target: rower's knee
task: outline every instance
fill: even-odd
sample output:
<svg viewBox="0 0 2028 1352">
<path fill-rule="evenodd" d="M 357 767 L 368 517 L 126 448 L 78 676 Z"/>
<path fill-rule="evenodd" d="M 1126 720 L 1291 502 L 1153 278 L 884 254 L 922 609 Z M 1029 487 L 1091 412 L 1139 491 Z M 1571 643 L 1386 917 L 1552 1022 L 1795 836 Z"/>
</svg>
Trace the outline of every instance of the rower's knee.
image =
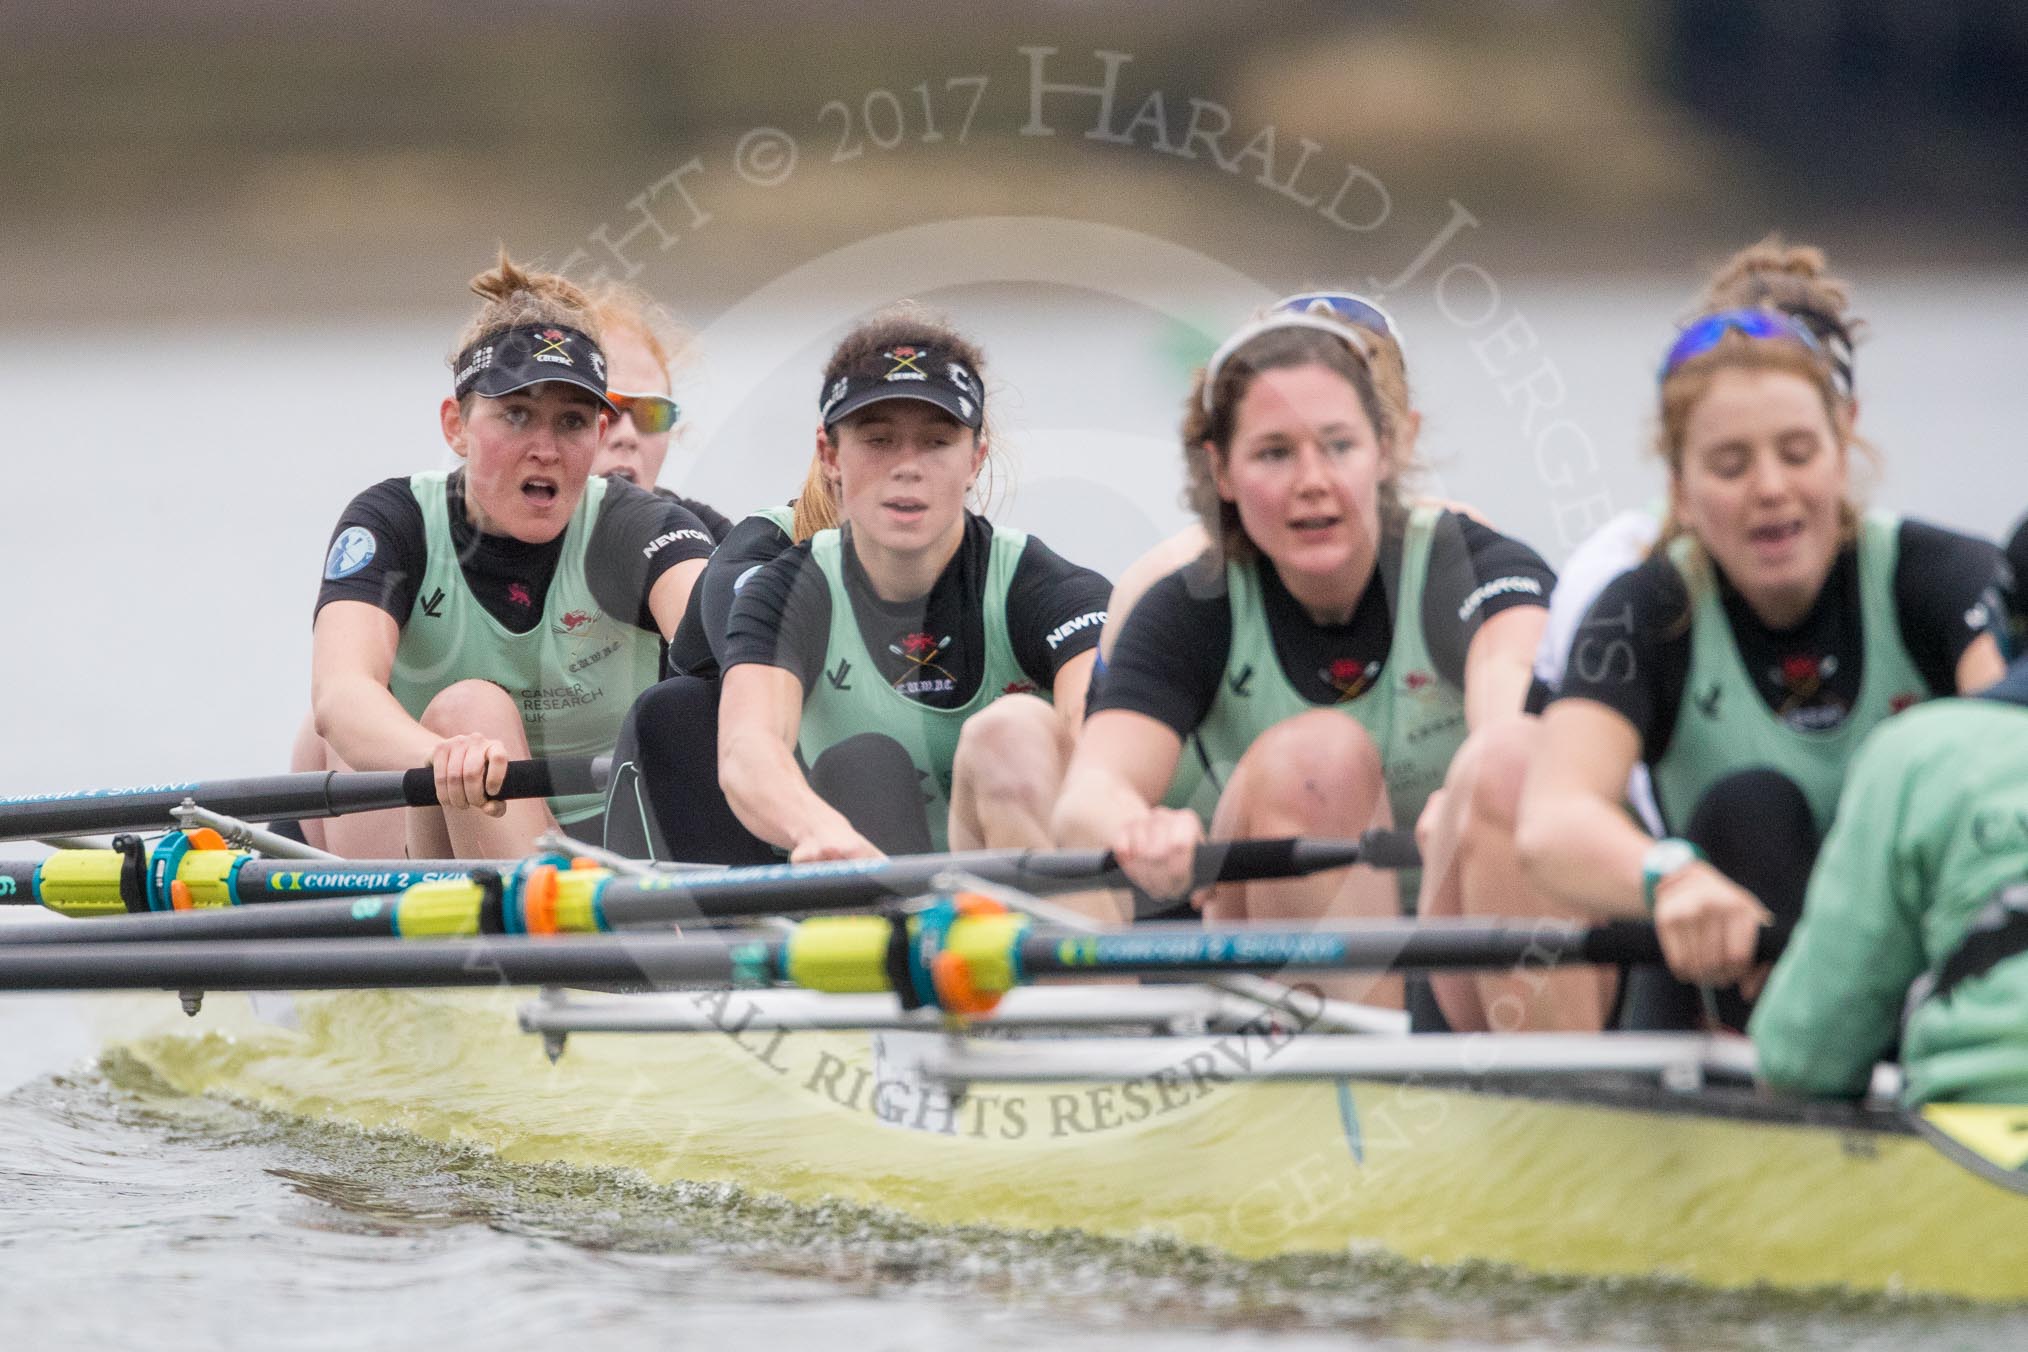
<svg viewBox="0 0 2028 1352">
<path fill-rule="evenodd" d="M 1448 789 L 1440 787 L 1432 793 L 1414 826 L 1414 835 L 1418 850 L 1424 859 L 1430 858 L 1439 845 L 1439 825 L 1447 809 Z"/>
<path fill-rule="evenodd" d="M 1521 792 L 1530 760 L 1539 744 L 1539 719 L 1519 715 L 1492 723 L 1472 734 L 1458 755 L 1462 772 L 1461 785 L 1468 794 L 1469 810 L 1477 823 L 1498 825 L 1511 835 L 1516 825 Z"/>
<path fill-rule="evenodd" d="M 520 713 L 511 695 L 503 688 L 489 681 L 468 678 L 450 685 L 434 695 L 418 720 L 429 731 L 446 737 L 475 732 L 501 740 L 518 738 L 524 735 Z"/>
<path fill-rule="evenodd" d="M 1002 696 L 965 721 L 954 756 L 954 776 L 965 783 L 976 804 L 1019 808 L 1045 819 L 1051 809 L 1065 760 L 1061 723 L 1053 707 L 1034 695 L 1017 694 Z"/>
<path fill-rule="evenodd" d="M 1265 810 L 1302 832 L 1356 834 L 1372 821 L 1385 793 L 1380 754 L 1368 733 L 1357 721 L 1335 711 L 1319 710 L 1286 719 L 1258 737 L 1246 753 L 1234 778 L 1244 776 L 1250 805 L 1256 812 Z"/>
</svg>

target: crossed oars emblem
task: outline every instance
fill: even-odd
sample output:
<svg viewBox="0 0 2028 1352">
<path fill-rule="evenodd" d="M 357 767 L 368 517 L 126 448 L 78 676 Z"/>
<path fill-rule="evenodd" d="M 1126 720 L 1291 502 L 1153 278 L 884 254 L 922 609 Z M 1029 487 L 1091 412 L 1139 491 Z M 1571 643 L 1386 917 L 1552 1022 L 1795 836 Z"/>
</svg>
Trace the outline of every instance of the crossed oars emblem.
<svg viewBox="0 0 2028 1352">
<path fill-rule="evenodd" d="M 951 635 L 932 641 L 927 634 L 912 634 L 898 643 L 889 643 L 889 651 L 912 663 L 910 669 L 890 683 L 897 688 L 911 678 L 931 671 L 956 685 L 955 677 L 934 661 L 952 642 Z"/>
</svg>

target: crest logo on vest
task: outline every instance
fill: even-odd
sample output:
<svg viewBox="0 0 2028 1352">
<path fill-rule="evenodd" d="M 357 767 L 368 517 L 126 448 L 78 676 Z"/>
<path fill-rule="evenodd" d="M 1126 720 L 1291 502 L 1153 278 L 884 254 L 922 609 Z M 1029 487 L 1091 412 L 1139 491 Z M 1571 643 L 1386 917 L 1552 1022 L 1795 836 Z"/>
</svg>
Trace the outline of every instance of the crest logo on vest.
<svg viewBox="0 0 2028 1352">
<path fill-rule="evenodd" d="M 897 692 L 910 696 L 950 693 L 956 689 L 955 677 L 936 660 L 947 651 L 953 640 L 952 636 L 937 638 L 926 632 L 909 632 L 889 644 L 889 651 L 910 664 L 890 683 Z"/>
<path fill-rule="evenodd" d="M 553 631 L 561 636 L 579 638 L 585 637 L 600 618 L 600 612 L 573 609 L 563 613 L 552 627 Z"/>
<path fill-rule="evenodd" d="M 1768 673 L 1772 683 L 1778 682 L 1784 697 L 1776 713 L 1792 727 L 1805 731 L 1826 729 L 1840 724 L 1849 712 L 1849 703 L 1826 685 L 1840 669 L 1836 654 L 1817 655 L 1805 652 L 1784 656 L 1777 667 Z"/>
<path fill-rule="evenodd" d="M 1424 704 L 1435 702 L 1441 693 L 1438 681 L 1434 673 L 1421 669 L 1415 669 L 1405 672 L 1401 680 L 1401 690 Z"/>
<path fill-rule="evenodd" d="M 1376 660 L 1363 663 L 1353 658 L 1335 659 L 1318 673 L 1319 679 L 1336 691 L 1337 702 L 1344 703 L 1357 698 L 1368 690 L 1379 673 L 1382 663 Z"/>
</svg>

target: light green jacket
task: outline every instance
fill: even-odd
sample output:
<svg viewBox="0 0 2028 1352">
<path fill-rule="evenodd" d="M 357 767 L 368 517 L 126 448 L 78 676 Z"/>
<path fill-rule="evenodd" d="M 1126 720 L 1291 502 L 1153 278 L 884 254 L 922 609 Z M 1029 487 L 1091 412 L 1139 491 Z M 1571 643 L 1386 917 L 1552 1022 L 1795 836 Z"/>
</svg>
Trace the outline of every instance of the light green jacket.
<svg viewBox="0 0 2028 1352">
<path fill-rule="evenodd" d="M 1803 917 L 1749 1025 L 1765 1079 L 1780 1088 L 1824 1097 L 1863 1094 L 1874 1062 L 1892 1048 L 1911 984 L 1955 952 L 1970 922 L 2002 886 L 2028 878 L 2028 707 L 1992 700 L 1952 698 L 1926 704 L 1887 721 L 1862 747 L 1847 778 L 1834 823 L 1812 876 Z M 2028 1104 L 2028 955 L 2018 955 L 1960 984 L 1945 998 L 1920 1004 L 1901 1035 L 1908 1104 L 1945 1100 Z"/>
</svg>

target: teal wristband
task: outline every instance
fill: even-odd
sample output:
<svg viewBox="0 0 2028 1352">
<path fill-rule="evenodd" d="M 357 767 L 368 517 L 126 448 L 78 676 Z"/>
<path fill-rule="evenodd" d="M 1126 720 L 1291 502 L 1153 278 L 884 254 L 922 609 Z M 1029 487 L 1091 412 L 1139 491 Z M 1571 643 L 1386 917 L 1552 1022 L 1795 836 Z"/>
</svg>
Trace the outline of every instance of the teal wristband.
<svg viewBox="0 0 2028 1352">
<path fill-rule="evenodd" d="M 1658 888 L 1661 882 L 1693 863 L 1705 858 L 1703 852 L 1692 843 L 1678 838 L 1671 837 L 1655 841 L 1648 849 L 1642 860 L 1642 877 L 1643 899 L 1647 912 L 1652 915 L 1656 906 Z"/>
</svg>

